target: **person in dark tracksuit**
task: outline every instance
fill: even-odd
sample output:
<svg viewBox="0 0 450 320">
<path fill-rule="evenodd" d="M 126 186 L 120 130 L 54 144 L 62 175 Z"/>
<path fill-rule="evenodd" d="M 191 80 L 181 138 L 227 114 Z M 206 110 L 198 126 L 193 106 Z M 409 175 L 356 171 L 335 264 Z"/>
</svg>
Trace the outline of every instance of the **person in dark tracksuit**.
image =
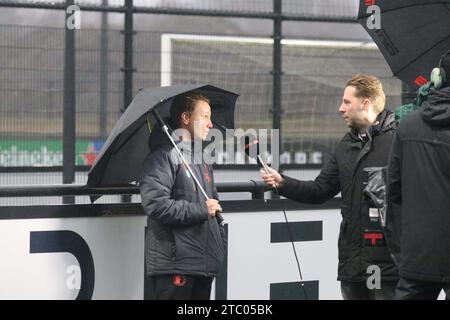
<svg viewBox="0 0 450 320">
<path fill-rule="evenodd" d="M 269 167 L 269 175 L 261 171 L 262 177 L 267 184 L 277 186 L 282 196 L 301 202 L 317 204 L 322 203 L 332 198 L 340 192 L 342 196 L 342 205 L 341 209 L 342 219 L 338 241 L 339 255 L 338 278 L 341 282 L 341 291 L 344 299 L 392 299 L 398 279 L 398 273 L 389 251 L 383 241 L 383 232 L 379 223 L 376 232 L 369 230 L 370 219 L 369 214 L 369 200 L 363 192 L 364 176 L 364 169 L 374 167 L 382 167 L 387 165 L 388 156 L 395 127 L 395 118 L 393 113 L 384 109 L 385 103 L 385 95 L 380 81 L 375 77 L 368 75 L 355 75 L 348 81 L 339 110 L 350 130 L 341 140 L 334 153 L 325 164 L 317 178 L 313 181 L 301 181 L 282 175 Z M 377 267 L 379 271 L 381 285 L 368 286 L 368 283 Z"/>
<path fill-rule="evenodd" d="M 408 115 L 400 124 L 393 143 L 388 166 L 387 192 L 388 206 L 386 225 L 386 238 L 399 269 L 400 279 L 396 292 L 395 299 L 437 299 L 442 288 L 450 300 L 450 51 L 441 58 L 438 80 L 432 75 L 431 88 L 427 99 L 420 108 Z"/>
<path fill-rule="evenodd" d="M 146 272 L 146 299 L 198 299 L 205 300 L 210 299 L 212 281 L 219 273 L 224 260 L 226 242 L 224 230 L 215 217 L 216 213 L 222 211 L 214 184 L 212 167 L 204 162 L 201 152 L 197 154 L 193 151 L 194 140 L 204 140 L 212 126 L 211 119 L 211 109 L 207 98 L 195 92 L 177 96 L 173 101 L 170 112 L 172 124 L 178 125 L 178 133 L 182 138 L 176 143 L 188 161 L 193 172 L 210 199 L 207 202 L 168 138 L 164 136 L 161 130 L 153 130 L 150 139 L 150 152 L 143 164 L 143 172 L 140 182 L 142 205 L 148 217 L 146 236 L 145 268 Z"/>
</svg>

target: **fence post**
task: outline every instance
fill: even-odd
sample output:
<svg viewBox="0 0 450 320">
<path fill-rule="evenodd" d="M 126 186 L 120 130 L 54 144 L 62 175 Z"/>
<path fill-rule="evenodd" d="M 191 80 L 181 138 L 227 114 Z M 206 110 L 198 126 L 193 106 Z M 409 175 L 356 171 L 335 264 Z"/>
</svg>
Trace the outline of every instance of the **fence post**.
<svg viewBox="0 0 450 320">
<path fill-rule="evenodd" d="M 133 0 L 125 0 L 125 10 L 124 45 L 124 66 L 123 70 L 124 74 L 124 96 L 123 107 L 122 111 L 124 112 L 132 100 L 133 88 L 133 37 L 134 33 L 133 16 Z M 131 202 L 131 195 L 122 195 L 122 202 Z"/>
<path fill-rule="evenodd" d="M 273 72 L 272 70 L 273 78 L 273 105 L 272 109 L 273 129 L 279 129 L 279 141 L 271 141 L 271 143 L 279 143 L 279 154 L 283 154 L 283 144 L 281 123 L 282 111 L 281 102 L 282 104 L 282 47 L 281 43 L 282 35 L 282 0 L 274 0 L 273 5 L 273 10 L 275 15 L 273 29 Z M 276 195 L 272 192 L 271 198 L 277 198 Z"/>
<path fill-rule="evenodd" d="M 108 102 L 108 29 L 108 12 L 103 12 L 101 13 L 100 48 L 100 113 L 99 117 L 100 133 L 100 137 L 103 141 L 107 138 L 107 134 L 108 114 L 107 110 Z M 102 0 L 102 6 L 108 6 L 108 0 Z"/>
<path fill-rule="evenodd" d="M 273 106 L 272 110 L 273 122 L 273 128 L 280 130 L 279 134 L 280 147 L 279 152 L 282 153 L 283 152 L 283 148 L 281 130 L 281 118 L 282 110 L 281 105 L 282 97 L 281 99 L 282 91 L 282 49 L 281 45 L 282 33 L 282 0 L 274 0 L 274 10 L 275 18 L 274 16 L 273 43 L 273 72 L 272 70 L 273 78 Z"/>
<path fill-rule="evenodd" d="M 264 189 L 262 188 L 255 187 L 254 191 L 252 193 L 252 200 L 257 200 L 264 199 Z"/>
<path fill-rule="evenodd" d="M 124 73 L 124 96 L 123 107 L 122 111 L 125 111 L 128 106 L 132 101 L 133 87 L 133 36 L 134 32 L 133 17 L 133 0 L 125 0 L 125 12 L 124 41 L 124 67 L 122 70 Z"/>
<path fill-rule="evenodd" d="M 75 177 L 75 146 L 76 142 L 75 125 L 75 109 L 76 105 L 75 88 L 75 83 L 76 79 L 75 74 L 75 29 L 70 27 L 67 22 L 70 16 L 67 10 L 70 6 L 74 5 L 74 0 L 66 0 L 66 13 L 64 22 L 65 28 L 65 40 L 64 63 L 64 83 L 63 128 L 63 184 L 69 184 L 74 183 Z M 63 196 L 63 204 L 74 203 L 74 196 Z"/>
</svg>

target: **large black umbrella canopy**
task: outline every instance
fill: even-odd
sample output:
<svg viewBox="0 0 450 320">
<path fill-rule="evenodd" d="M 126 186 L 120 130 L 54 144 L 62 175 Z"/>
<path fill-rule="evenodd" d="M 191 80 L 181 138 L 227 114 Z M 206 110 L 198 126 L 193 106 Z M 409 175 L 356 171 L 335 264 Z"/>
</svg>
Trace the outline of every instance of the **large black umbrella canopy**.
<svg viewBox="0 0 450 320">
<path fill-rule="evenodd" d="M 212 111 L 212 119 L 213 123 L 232 129 L 234 125 L 234 110 L 238 94 L 234 93 L 209 85 L 175 85 L 171 86 L 142 89 L 136 96 L 113 128 L 89 172 L 87 185 L 92 187 L 99 186 L 125 185 L 137 180 L 141 173 L 142 163 L 149 151 L 149 139 L 151 131 L 157 124 L 151 112 L 154 107 L 163 118 L 168 118 L 171 104 L 175 96 L 192 91 L 198 92 L 209 98 Z"/>
<path fill-rule="evenodd" d="M 440 58 L 450 47 L 450 0 L 435 1 L 431 0 L 360 0 L 358 21 L 370 35 L 380 50 L 395 76 L 415 90 L 419 87 L 429 81 L 431 70 L 437 66 Z M 367 8 L 371 5 L 377 5 L 381 11 L 380 29 L 369 29 L 366 22 L 375 13 L 367 14 Z"/>
</svg>

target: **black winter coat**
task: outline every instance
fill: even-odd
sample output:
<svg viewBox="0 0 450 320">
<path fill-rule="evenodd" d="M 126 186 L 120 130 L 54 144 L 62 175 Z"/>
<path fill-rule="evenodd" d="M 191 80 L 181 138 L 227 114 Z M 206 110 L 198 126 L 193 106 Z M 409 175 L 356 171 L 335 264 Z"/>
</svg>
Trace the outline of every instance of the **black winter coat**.
<svg viewBox="0 0 450 320">
<path fill-rule="evenodd" d="M 140 188 L 142 200 L 142 205 L 148 217 L 146 237 L 146 275 L 178 274 L 210 277 L 219 275 L 224 259 L 226 241 L 223 227 L 219 225 L 216 218 L 209 218 L 204 197 L 196 185 L 173 147 L 167 139 L 157 132 L 156 137 L 152 136 L 151 152 L 144 161 L 143 174 L 140 180 Z M 199 181 L 210 198 L 219 199 L 214 185 L 212 167 L 203 163 L 199 164 L 190 163 L 191 168 Z M 192 159 L 191 147 L 190 143 L 178 143 L 179 147 L 187 157 Z"/>
<path fill-rule="evenodd" d="M 412 113 L 401 122 L 394 141 L 389 162 L 387 191 L 389 205 L 387 214 L 386 233 L 388 243 L 392 250 L 401 276 L 412 280 L 450 283 L 450 86 L 437 91 L 433 89 L 420 109 Z"/>
<path fill-rule="evenodd" d="M 395 127 L 394 114 L 390 111 L 384 110 L 377 118 L 378 124 L 369 128 L 365 139 L 361 140 L 356 133 L 352 130 L 346 134 L 338 145 L 334 154 L 324 166 L 317 178 L 313 181 L 301 181 L 284 176 L 285 180 L 284 184 L 280 191 L 281 195 L 300 202 L 317 204 L 322 203 L 332 198 L 340 192 L 342 197 L 342 205 L 341 209 L 342 219 L 338 242 L 339 257 L 338 280 L 357 282 L 364 281 L 373 273 L 368 273 L 368 266 L 375 265 L 380 267 L 382 281 L 398 280 L 396 267 L 386 246 L 369 246 L 364 239 L 364 235 L 369 223 L 369 202 L 367 196 L 363 192 L 363 169 L 370 167 L 382 167 L 387 165 L 388 157 Z"/>
</svg>

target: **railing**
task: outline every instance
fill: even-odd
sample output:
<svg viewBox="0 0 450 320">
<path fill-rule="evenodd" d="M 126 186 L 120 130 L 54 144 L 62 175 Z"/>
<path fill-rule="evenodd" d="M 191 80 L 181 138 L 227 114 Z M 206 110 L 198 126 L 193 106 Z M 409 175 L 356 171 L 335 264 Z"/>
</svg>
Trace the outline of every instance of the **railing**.
<svg viewBox="0 0 450 320">
<path fill-rule="evenodd" d="M 27 185 L 5 186 L 0 186 L 0 197 L 20 197 L 43 196 L 80 196 L 85 195 L 95 196 L 110 195 L 139 194 L 139 187 L 130 185 L 122 186 L 88 187 L 87 185 L 65 184 L 61 184 L 57 185 Z M 263 181 L 255 181 L 251 180 L 246 182 L 227 182 L 217 183 L 216 185 L 218 192 L 250 192 L 252 195 L 252 199 L 264 199 L 264 192 L 270 190 Z"/>
</svg>

